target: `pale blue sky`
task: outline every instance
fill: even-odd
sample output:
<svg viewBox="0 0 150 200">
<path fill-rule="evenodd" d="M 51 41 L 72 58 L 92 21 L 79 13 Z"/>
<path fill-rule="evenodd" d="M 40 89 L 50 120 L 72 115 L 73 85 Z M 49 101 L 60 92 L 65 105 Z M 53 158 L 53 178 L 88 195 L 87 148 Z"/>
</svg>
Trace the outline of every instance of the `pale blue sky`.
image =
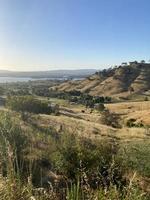
<svg viewBox="0 0 150 200">
<path fill-rule="evenodd" d="M 121 63 L 126 61 L 139 60 L 143 59 L 150 60 L 150 0 L 0 0 L 0 69 L 23 70 L 39 70 L 62 69 L 96 68 L 104 67 Z"/>
</svg>

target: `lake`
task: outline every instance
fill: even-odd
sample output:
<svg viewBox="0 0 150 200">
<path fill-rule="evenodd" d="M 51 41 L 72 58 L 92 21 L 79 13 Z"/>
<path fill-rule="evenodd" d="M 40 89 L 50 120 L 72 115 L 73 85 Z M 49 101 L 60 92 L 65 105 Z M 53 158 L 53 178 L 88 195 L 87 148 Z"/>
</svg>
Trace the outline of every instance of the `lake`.
<svg viewBox="0 0 150 200">
<path fill-rule="evenodd" d="M 66 78 L 38 78 L 24 77 L 0 77 L 0 83 L 8 83 L 23 82 L 33 81 L 42 80 L 59 80 L 63 81 L 64 80 L 68 80 L 69 78 L 70 77 Z M 85 78 L 73 78 L 73 80 L 82 80 Z"/>
<path fill-rule="evenodd" d="M 32 78 L 23 78 L 19 77 L 21 78 L 15 77 L 0 77 L 0 83 L 5 83 L 18 82 L 26 82 L 30 80 L 32 80 Z"/>
<path fill-rule="evenodd" d="M 37 78 L 23 77 L 0 77 L 0 83 L 8 83 L 23 82 L 33 81 L 40 80 L 63 80 L 60 78 Z"/>
</svg>

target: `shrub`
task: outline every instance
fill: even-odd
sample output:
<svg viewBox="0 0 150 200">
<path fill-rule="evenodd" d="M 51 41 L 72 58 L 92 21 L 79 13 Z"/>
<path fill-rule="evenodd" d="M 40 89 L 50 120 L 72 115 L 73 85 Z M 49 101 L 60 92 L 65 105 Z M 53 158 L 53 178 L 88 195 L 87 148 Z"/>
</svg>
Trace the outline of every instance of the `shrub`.
<svg viewBox="0 0 150 200">
<path fill-rule="evenodd" d="M 137 124 L 136 119 L 132 118 L 128 120 L 127 120 L 126 124 L 129 128 L 134 127 L 143 127 L 144 126 L 142 122 L 138 122 Z"/>
<path fill-rule="evenodd" d="M 1 168 L 3 175 L 7 175 L 10 173 L 24 173 L 27 169 L 24 172 L 25 163 L 24 156 L 25 156 L 27 152 L 26 152 L 29 141 L 27 137 L 24 133 L 20 126 L 15 121 L 10 115 L 10 114 L 5 113 L 1 113 L 0 120 L 0 139 L 1 137 L 0 144 L 0 154 L 1 164 Z"/>
<path fill-rule="evenodd" d="M 135 125 L 136 119 L 130 118 L 132 119 L 127 120 L 126 125 L 129 127 L 134 127 Z"/>
<path fill-rule="evenodd" d="M 51 112 L 51 107 L 49 107 L 47 102 L 43 102 L 31 96 L 11 96 L 13 97 L 8 97 L 6 104 L 6 106 L 13 110 L 21 112 L 26 112 L 37 113 L 35 114 L 41 113 L 50 114 Z"/>
<path fill-rule="evenodd" d="M 91 188 L 97 188 L 100 186 L 108 187 L 111 183 L 119 186 L 122 181 L 123 184 L 122 172 L 121 165 L 120 161 L 116 159 L 116 156 L 119 148 L 117 144 L 108 141 L 96 142 L 92 142 L 91 140 L 82 138 L 77 138 L 73 135 L 69 136 L 68 134 L 62 138 L 59 144 L 59 155 L 57 151 L 57 161 L 54 165 L 59 173 L 64 175 L 74 182 L 75 182 L 79 179 L 83 181 L 83 185 L 87 183 L 89 184 Z"/>
<path fill-rule="evenodd" d="M 150 177 L 150 156 L 149 158 L 150 152 L 150 142 L 148 141 L 137 141 L 130 143 L 125 146 L 124 147 L 121 153 L 123 157 L 123 165 L 127 168 L 131 170 L 131 169 L 138 172 L 138 173 L 143 175 L 144 176 Z"/>
<path fill-rule="evenodd" d="M 98 111 L 101 112 L 105 110 L 105 108 L 104 104 L 100 103 L 96 105 L 95 106 L 94 108 Z"/>
<path fill-rule="evenodd" d="M 144 101 L 148 101 L 149 100 L 147 96 L 146 98 L 145 96 Z"/>
<path fill-rule="evenodd" d="M 0 87 L 0 95 L 4 95 L 5 90 L 4 89 L 3 87 Z"/>
<path fill-rule="evenodd" d="M 120 122 L 120 118 L 118 114 L 110 112 L 109 110 L 104 110 L 102 113 L 101 119 L 102 123 L 108 125 L 108 126 L 112 126 L 114 128 L 121 128 Z"/>
</svg>

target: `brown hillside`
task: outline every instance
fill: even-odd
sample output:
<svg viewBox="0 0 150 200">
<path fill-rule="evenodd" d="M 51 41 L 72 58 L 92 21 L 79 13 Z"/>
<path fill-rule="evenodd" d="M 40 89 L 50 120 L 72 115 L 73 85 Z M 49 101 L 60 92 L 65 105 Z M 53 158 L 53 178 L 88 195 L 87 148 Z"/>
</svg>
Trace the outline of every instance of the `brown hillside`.
<svg viewBox="0 0 150 200">
<path fill-rule="evenodd" d="M 53 90 L 64 91 L 68 92 L 69 91 L 77 90 L 83 92 L 89 93 L 91 95 L 99 95 L 110 96 L 108 95 L 121 97 L 122 96 L 127 96 L 135 94 L 139 94 L 141 95 L 149 92 L 150 88 L 150 64 L 142 63 L 132 63 L 132 64 L 124 66 L 120 66 L 115 68 L 103 70 L 99 72 L 98 72 L 91 76 L 86 78 L 86 79 L 78 81 L 68 81 L 61 84 L 52 88 Z"/>
</svg>

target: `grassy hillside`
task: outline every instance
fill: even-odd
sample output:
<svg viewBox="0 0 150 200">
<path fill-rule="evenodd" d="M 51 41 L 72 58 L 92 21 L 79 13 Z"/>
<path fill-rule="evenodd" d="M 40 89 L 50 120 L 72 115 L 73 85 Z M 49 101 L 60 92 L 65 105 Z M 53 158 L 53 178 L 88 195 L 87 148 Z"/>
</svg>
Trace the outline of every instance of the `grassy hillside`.
<svg viewBox="0 0 150 200">
<path fill-rule="evenodd" d="M 149 156 L 150 152 L 150 122 L 149 118 L 150 108 L 150 101 L 124 102 L 112 103 L 111 97 L 95 97 L 75 91 L 68 93 L 54 93 L 48 88 L 57 84 L 46 80 L 45 82 L 40 82 L 21 84 L 11 84 L 1 85 L 1 93 L 2 95 L 0 113 L 0 199 L 5 200 L 81 200 L 93 200 L 97 199 L 110 200 L 149 200 L 150 194 L 150 160 Z M 99 76 L 97 80 L 104 79 L 104 72 L 102 77 L 98 74 L 93 75 L 90 79 L 85 79 L 79 87 L 87 81 L 91 81 L 96 85 L 95 79 Z M 111 77 L 113 71 L 110 70 Z"/>
<path fill-rule="evenodd" d="M 149 157 L 150 149 L 150 140 L 149 127 L 150 123 L 146 120 L 150 110 L 150 102 L 140 102 L 108 104 L 104 105 L 110 112 L 92 110 L 81 105 L 73 105 L 64 100 L 54 99 L 48 100 L 59 103 L 59 114 L 55 115 L 55 113 L 47 114 L 42 114 L 41 110 L 31 113 L 20 110 L 12 105 L 15 111 L 10 110 L 10 106 L 6 108 L 1 108 L 0 115 L 0 134 L 1 138 L 0 145 L 1 151 L 0 156 L 1 160 L 0 171 L 1 169 L 0 186 L 0 199 L 4 200 L 26 200 L 30 199 L 45 200 L 75 200 L 79 199 L 88 200 L 102 199 L 123 200 L 148 200 L 150 193 L 150 161 Z M 19 106 L 24 106 L 24 98 L 30 99 L 28 96 L 20 99 L 21 103 L 18 101 Z M 40 97 L 39 101 L 44 101 L 48 98 Z M 142 120 L 138 112 L 143 112 Z M 113 122 L 121 125 L 116 127 Z"/>
<path fill-rule="evenodd" d="M 104 96 L 125 97 L 123 98 L 135 96 L 142 95 L 144 96 L 149 95 L 150 85 L 150 64 L 142 63 L 133 63 L 128 65 L 116 67 L 117 68 L 108 69 L 98 72 L 95 74 L 83 80 L 79 81 L 68 81 L 64 83 L 52 88 L 52 89 L 60 91 L 70 91 L 77 90 L 83 92 L 89 93 L 91 95 L 98 96 L 96 95 Z"/>
</svg>

